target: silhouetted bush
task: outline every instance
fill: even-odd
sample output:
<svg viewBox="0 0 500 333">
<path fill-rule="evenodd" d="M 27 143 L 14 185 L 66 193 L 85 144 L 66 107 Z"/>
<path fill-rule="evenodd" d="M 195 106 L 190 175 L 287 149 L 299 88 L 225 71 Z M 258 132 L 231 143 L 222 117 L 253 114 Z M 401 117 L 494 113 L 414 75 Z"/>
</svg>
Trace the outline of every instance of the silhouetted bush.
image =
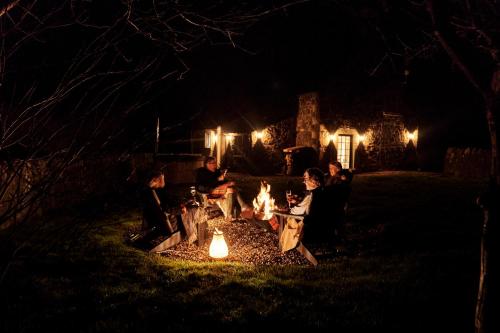
<svg viewBox="0 0 500 333">
<path fill-rule="evenodd" d="M 416 170 L 418 167 L 417 157 L 417 153 L 416 148 L 412 140 L 410 140 L 405 148 L 402 161 L 402 165 L 401 168 L 405 170 Z"/>
<path fill-rule="evenodd" d="M 370 159 L 363 143 L 364 142 L 360 142 L 355 152 L 355 169 L 358 171 L 370 171 L 375 169 L 375 165 L 372 164 Z"/>
<path fill-rule="evenodd" d="M 320 167 L 323 171 L 327 172 L 328 170 L 328 165 L 330 161 L 336 161 L 337 159 L 337 151 L 334 144 L 333 145 L 333 141 L 330 141 L 320 162 Z"/>
<path fill-rule="evenodd" d="M 250 153 L 249 166 L 249 172 L 254 175 L 266 175 L 273 174 L 273 165 L 272 165 L 268 150 L 264 146 L 260 139 L 256 143 L 253 147 Z"/>
</svg>

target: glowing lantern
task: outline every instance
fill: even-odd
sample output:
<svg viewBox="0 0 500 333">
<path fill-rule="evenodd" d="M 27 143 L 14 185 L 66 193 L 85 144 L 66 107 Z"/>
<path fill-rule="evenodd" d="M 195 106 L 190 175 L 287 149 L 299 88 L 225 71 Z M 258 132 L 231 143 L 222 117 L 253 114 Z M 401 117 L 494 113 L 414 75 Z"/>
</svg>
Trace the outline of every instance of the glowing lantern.
<svg viewBox="0 0 500 333">
<path fill-rule="evenodd" d="M 364 142 L 365 138 L 365 135 L 361 135 L 363 134 L 359 135 L 358 140 L 359 138 L 359 142 Z"/>
<path fill-rule="evenodd" d="M 224 239 L 223 232 L 215 228 L 212 241 L 209 248 L 209 256 L 213 258 L 223 258 L 227 256 L 228 256 L 228 248 L 226 243 Z"/>
<path fill-rule="evenodd" d="M 256 138 L 259 139 L 263 139 L 264 135 L 263 131 L 257 131 L 256 134 Z"/>
<path fill-rule="evenodd" d="M 335 142 L 335 135 L 334 134 L 330 134 L 329 137 L 329 141 Z"/>
<path fill-rule="evenodd" d="M 415 137 L 413 133 L 408 133 L 408 139 L 410 140 L 414 140 L 414 136 Z"/>
</svg>

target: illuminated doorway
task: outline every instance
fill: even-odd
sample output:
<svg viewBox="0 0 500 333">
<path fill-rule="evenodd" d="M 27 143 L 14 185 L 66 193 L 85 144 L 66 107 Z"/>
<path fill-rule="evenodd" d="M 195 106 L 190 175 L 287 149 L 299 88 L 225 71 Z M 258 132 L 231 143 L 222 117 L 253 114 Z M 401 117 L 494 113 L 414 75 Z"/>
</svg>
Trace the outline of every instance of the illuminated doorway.
<svg viewBox="0 0 500 333">
<path fill-rule="evenodd" d="M 351 166 L 352 144 L 352 136 L 350 135 L 338 135 L 337 146 L 338 153 L 337 160 L 341 163 L 343 168 L 348 170 Z"/>
</svg>

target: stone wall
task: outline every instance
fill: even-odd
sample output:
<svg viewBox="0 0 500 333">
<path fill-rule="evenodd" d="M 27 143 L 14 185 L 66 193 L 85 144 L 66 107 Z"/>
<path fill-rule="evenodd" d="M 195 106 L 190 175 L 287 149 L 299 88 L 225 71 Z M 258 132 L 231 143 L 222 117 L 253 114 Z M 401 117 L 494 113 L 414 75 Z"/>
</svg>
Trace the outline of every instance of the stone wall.
<svg viewBox="0 0 500 333">
<path fill-rule="evenodd" d="M 414 145 L 409 143 L 403 117 L 397 114 L 381 113 L 379 117 L 366 122 L 365 126 L 355 127 L 347 120 L 339 120 L 332 124 L 322 124 L 320 134 L 322 166 L 326 155 L 333 155 L 326 153 L 331 141 L 331 135 L 334 134 L 334 140 L 340 135 L 349 135 L 352 139 L 352 145 L 351 166 L 359 171 L 370 171 L 382 169 L 388 170 L 393 169 L 417 169 L 416 156 L 416 150 Z M 335 141 L 335 153 L 339 149 Z M 363 139 L 360 139 L 362 134 Z"/>
<path fill-rule="evenodd" d="M 368 157 L 368 163 L 373 166 L 375 166 L 379 169 L 396 169 L 400 168 L 403 162 L 405 149 L 404 136 L 405 128 L 402 115 L 383 113 L 381 118 L 370 125 L 366 137 L 366 149 Z"/>
<path fill-rule="evenodd" d="M 266 135 L 263 141 L 264 145 L 268 148 L 274 150 L 281 150 L 288 147 L 293 146 L 295 143 L 296 134 L 295 130 L 296 126 L 296 118 L 287 118 L 272 125 L 267 127 L 265 130 L 266 131 Z"/>
<path fill-rule="evenodd" d="M 52 188 L 48 199 L 48 208 L 55 209 L 76 205 L 88 199 L 110 197 L 110 199 L 117 199 L 122 196 L 126 195 L 127 189 L 131 184 L 131 180 L 130 176 L 134 168 L 133 158 L 121 160 L 119 156 L 110 154 L 96 158 L 87 158 L 79 161 L 71 165 L 65 169 L 62 176 L 55 184 Z M 149 164 L 152 159 L 148 156 L 152 154 L 141 154 L 140 160 L 145 164 Z"/>
<path fill-rule="evenodd" d="M 280 172 L 284 170 L 285 164 L 285 157 L 282 149 L 284 149 L 294 145 L 296 136 L 295 127 L 296 129 L 296 118 L 288 118 L 272 125 L 266 128 L 266 139 L 264 142 L 265 147 L 268 151 L 269 155 L 269 161 L 271 164 L 274 172 Z"/>
<path fill-rule="evenodd" d="M 162 166 L 165 171 L 165 179 L 167 183 L 176 184 L 194 184 L 195 180 L 195 170 L 203 166 L 204 157 L 200 155 L 189 155 L 185 154 L 183 155 L 177 154 L 179 155 L 159 155 L 158 160 L 163 164 Z"/>
<path fill-rule="evenodd" d="M 315 148 L 317 151 L 319 148 L 320 121 L 319 102 L 319 94 L 314 92 L 312 93 L 302 94 L 299 98 L 299 109 L 297 117 L 296 132 L 296 146 L 306 146 Z"/>
<path fill-rule="evenodd" d="M 60 174 L 55 170 L 63 164 L 51 161 L 51 166 L 44 160 L 28 161 L 17 160 L 9 164 L 0 161 L 0 179 L 4 190 L 0 198 L 0 216 L 5 213 L 22 204 L 23 208 L 6 221 L 1 221 L 0 229 L 22 220 L 27 216 L 38 216 L 49 211 L 75 206 L 90 200 L 92 203 L 86 205 L 88 210 L 96 209 L 109 201 L 120 200 L 136 200 L 136 189 L 143 183 L 148 172 L 154 168 L 161 168 L 165 170 L 167 183 L 175 184 L 184 183 L 190 184 L 194 183 L 194 173 L 196 168 L 203 166 L 203 157 L 198 155 L 182 156 L 178 155 L 158 156 L 158 160 L 154 163 L 153 154 L 134 154 L 125 159 L 111 154 L 95 158 L 83 159 L 63 168 L 65 170 Z"/>
<path fill-rule="evenodd" d="M 464 178 L 488 178 L 490 169 L 491 157 L 491 153 L 489 149 L 471 148 L 456 148 L 452 147 L 447 149 L 445 157 L 443 172 L 447 175 Z"/>
<path fill-rule="evenodd" d="M 52 210 L 68 208 L 81 203 L 90 198 L 102 198 L 106 196 L 114 199 L 124 195 L 129 184 L 127 180 L 132 168 L 131 160 L 121 160 L 117 155 L 108 155 L 97 158 L 79 160 L 67 166 L 67 161 L 53 159 L 49 160 L 14 160 L 9 163 L 0 162 L 1 179 L 3 192 L 0 198 L 0 216 L 6 213 L 15 212 L 14 215 L 3 216 L 3 228 L 29 217 L 38 216 Z"/>
</svg>

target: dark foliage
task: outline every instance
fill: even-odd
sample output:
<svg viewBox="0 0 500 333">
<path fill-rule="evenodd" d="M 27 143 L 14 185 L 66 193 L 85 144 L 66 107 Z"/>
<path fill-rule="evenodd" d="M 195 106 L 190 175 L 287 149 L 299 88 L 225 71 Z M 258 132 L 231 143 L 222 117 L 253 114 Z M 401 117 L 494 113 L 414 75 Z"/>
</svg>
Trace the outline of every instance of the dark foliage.
<svg viewBox="0 0 500 333">
<path fill-rule="evenodd" d="M 331 140 L 326 148 L 322 158 L 320 162 L 320 167 L 323 171 L 327 172 L 328 170 L 328 164 L 332 161 L 337 161 L 337 151 L 334 144 Z"/>
</svg>

